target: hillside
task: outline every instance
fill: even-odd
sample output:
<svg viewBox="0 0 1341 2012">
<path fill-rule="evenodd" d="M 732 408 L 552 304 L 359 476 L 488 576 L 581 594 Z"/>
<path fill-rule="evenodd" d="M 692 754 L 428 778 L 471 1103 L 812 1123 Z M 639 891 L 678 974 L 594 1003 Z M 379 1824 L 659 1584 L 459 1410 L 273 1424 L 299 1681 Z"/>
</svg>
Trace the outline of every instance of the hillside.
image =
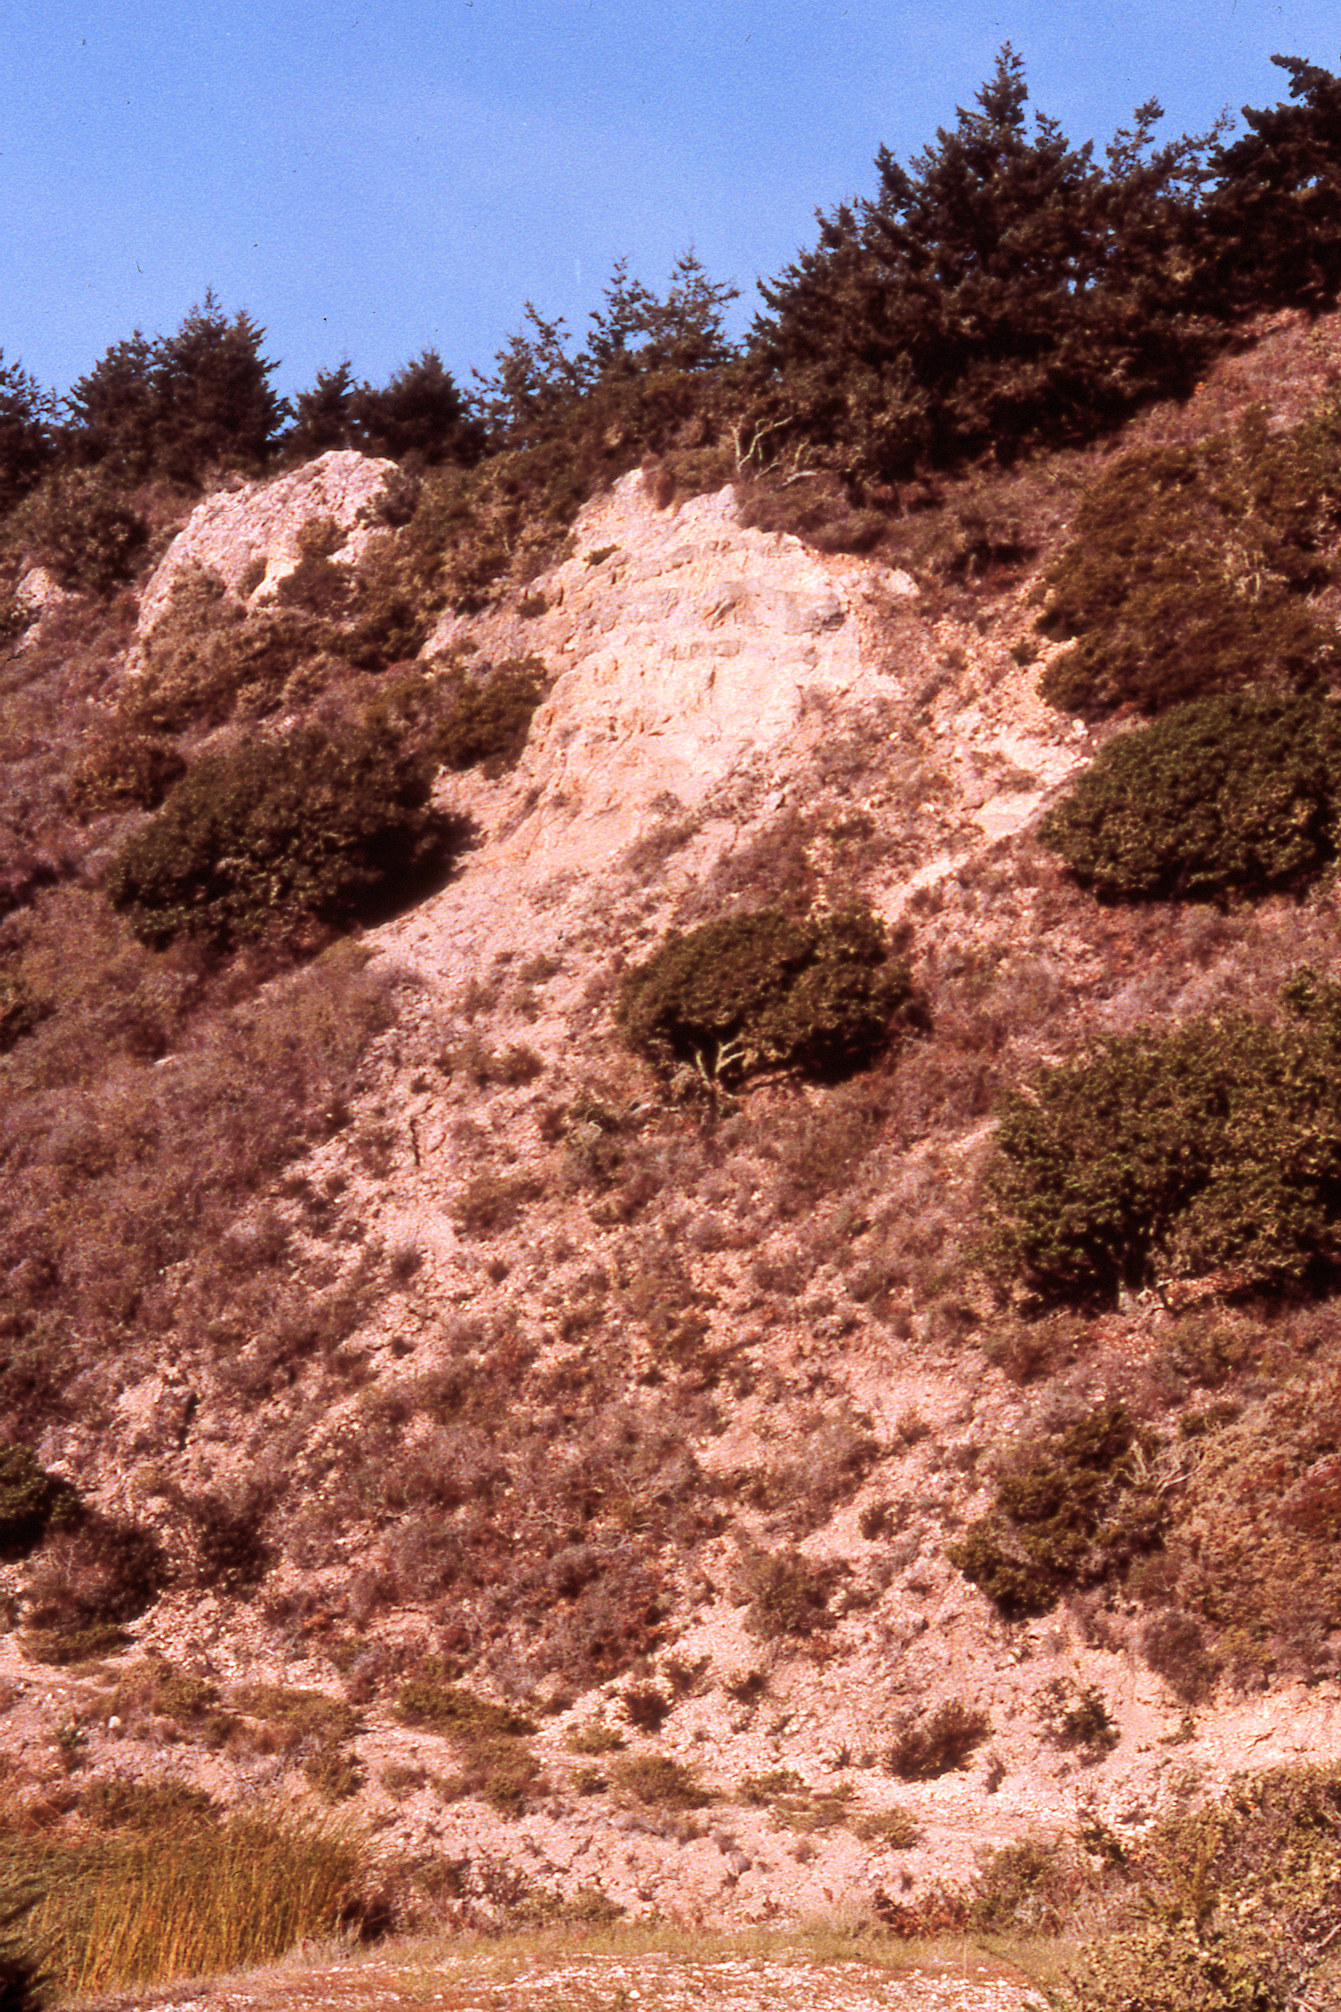
<svg viewBox="0 0 1341 2012">
<path fill-rule="evenodd" d="M 1151 1247 L 1155 1215 L 1076 1265 L 1007 1207 L 999 1129 L 1110 1038 L 1251 1022 L 1255 1053 L 1276 1039 L 1291 974 L 1341 981 L 1332 845 L 1219 899 L 1096 898 L 1039 827 L 1141 711 L 1048 703 L 1075 642 L 1038 628 L 1079 514 L 1134 454 L 1244 459 L 1255 501 L 1229 520 L 1242 544 L 1274 506 L 1266 474 L 1337 382 L 1341 326 L 1287 311 L 1213 367 L 1188 401 L 1157 405 L 1103 442 L 941 480 L 854 554 L 793 536 L 798 487 L 652 460 L 597 492 L 530 566 L 428 618 L 405 651 L 391 581 L 417 534 L 394 464 L 346 450 L 163 514 L 132 584 L 99 597 L 30 570 L 17 585 L 32 618 L 7 646 L 3 987 L 6 1313 L 0 1750 L 13 1837 L 75 1842 L 192 1792 L 229 1811 L 267 1797 L 356 1815 L 396 1920 L 464 1925 L 664 1918 L 720 1930 L 830 1916 L 896 1930 L 1047 1928 L 1140 1855 L 1141 1841 L 1246 1771 L 1341 1764 L 1341 1674 L 1332 1600 L 1337 1345 L 1331 1173 L 1246 1226 L 1230 1210 Z M 886 1006 L 855 1047 L 745 1046 L 631 1046 L 638 983 L 668 938 L 768 910 L 776 941 L 855 910 L 873 917 Z M 317 792 L 249 880 L 220 878 L 218 857 L 255 843 L 246 762 L 270 747 Z M 1341 532 L 1278 530 L 1249 608 L 1295 563 L 1292 609 L 1328 625 Z M 202 774 L 216 833 L 207 890 L 182 811 L 169 852 L 133 854 Z M 384 879 L 372 908 L 337 826 L 363 800 Z M 335 875 L 299 902 L 314 858 Z M 1310 1104 L 1309 1154 L 1333 1120 Z"/>
</svg>

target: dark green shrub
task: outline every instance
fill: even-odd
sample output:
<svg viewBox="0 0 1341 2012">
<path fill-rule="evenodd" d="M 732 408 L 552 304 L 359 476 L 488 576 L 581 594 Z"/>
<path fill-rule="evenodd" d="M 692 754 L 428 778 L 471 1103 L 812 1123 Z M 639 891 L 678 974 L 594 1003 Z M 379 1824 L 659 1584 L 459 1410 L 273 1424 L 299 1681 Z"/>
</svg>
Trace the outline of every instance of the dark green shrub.
<svg viewBox="0 0 1341 2012">
<path fill-rule="evenodd" d="M 1251 1781 L 1240 1776 L 1218 1799 L 1161 1818 L 1116 1857 L 1111 1878 L 1116 1889 L 1053 2001 L 1062 2012 L 1277 2012 L 1335 2003 L 1337 1975 L 1336 1924 L 1341 1914 L 1341 1771 L 1332 1767 L 1275 1769 Z"/>
<path fill-rule="evenodd" d="M 33 1548 L 50 1527 L 69 1525 L 78 1511 L 78 1496 L 68 1483 L 44 1471 L 28 1447 L 15 1444 L 0 1445 L 0 1557 L 20 1557 Z"/>
<path fill-rule="evenodd" d="M 967 1706 L 961 1699 L 950 1699 L 924 1717 L 910 1721 L 901 1728 L 890 1751 L 887 1762 L 890 1772 L 903 1781 L 929 1781 L 967 1766 L 976 1751 L 992 1733 L 988 1715 L 979 1708 Z"/>
<path fill-rule="evenodd" d="M 1161 1520 L 1157 1496 L 1138 1479 L 1144 1442 L 1130 1418 L 1119 1406 L 1105 1406 L 1067 1427 L 1022 1447 L 1000 1480 L 993 1511 L 972 1523 L 948 1552 L 951 1563 L 991 1598 L 1008 1619 L 1047 1612 L 1067 1588 L 1095 1583 L 1121 1569 L 1135 1553 L 1157 1540 Z"/>
<path fill-rule="evenodd" d="M 543 700 L 547 687 L 543 663 L 532 655 L 505 661 L 496 667 L 484 665 L 463 684 L 432 740 L 433 751 L 447 768 L 460 771 L 480 764 L 497 773 L 515 763 L 525 746 L 533 714 Z"/>
<path fill-rule="evenodd" d="M 1194 1017 L 1167 1032 L 1148 1029 L 1104 1040 L 1080 1060 L 1046 1068 L 1027 1089 L 1008 1091 L 985 1181 L 984 1259 L 998 1276 L 1018 1281 L 1045 1298 L 1112 1302 L 1120 1291 L 1231 1267 L 1236 1282 L 1280 1284 L 1324 1271 L 1341 1256 L 1341 994 L 1304 973 L 1286 989 L 1287 1018 L 1277 1023 L 1237 1013 Z"/>
<path fill-rule="evenodd" d="M 638 1802 L 663 1809 L 687 1811 L 705 1807 L 714 1800 L 712 1793 L 701 1786 L 692 1771 L 670 1757 L 654 1753 L 629 1756 L 613 1763 L 610 1774 L 618 1788 Z"/>
<path fill-rule="evenodd" d="M 186 762 L 178 747 L 167 738 L 122 726 L 112 731 L 82 759 L 71 778 L 71 802 L 81 819 L 130 808 L 155 809 L 186 770 Z"/>
<path fill-rule="evenodd" d="M 907 967 L 889 960 L 884 928 L 868 910 L 854 908 L 799 922 L 774 909 L 709 922 L 685 935 L 673 931 L 651 958 L 625 975 L 619 1007 L 619 1025 L 628 1045 L 663 1067 L 690 1063 L 709 1084 L 728 1084 L 764 1068 L 793 1067 L 821 1074 L 866 1060 L 886 1039 L 895 1016 L 910 1000 Z"/>
<path fill-rule="evenodd" d="M 52 474 L 22 505 L 8 527 L 30 560 L 45 566 L 63 588 L 105 595 L 132 578 L 148 538 L 148 526 L 104 475 L 94 470 L 67 467 Z"/>
<path fill-rule="evenodd" d="M 1053 662 L 1039 687 L 1051 704 L 1094 717 L 1128 704 L 1148 714 L 1181 702 L 1275 678 L 1297 685 L 1317 680 L 1337 664 L 1337 631 L 1299 596 L 1327 581 L 1325 553 L 1341 502 L 1337 450 L 1341 413 L 1330 405 L 1286 436 L 1269 434 L 1260 413 L 1249 415 L 1236 435 L 1215 437 L 1198 445 L 1127 455 L 1098 479 L 1081 505 L 1070 543 L 1048 576 L 1049 598 L 1039 625 L 1048 633 L 1074 639 L 1072 647 Z"/>
<path fill-rule="evenodd" d="M 426 761 L 407 759 L 387 737 L 364 726 L 329 735 L 314 727 L 303 727 L 200 758 L 152 820 L 129 838 L 108 872 L 107 893 L 144 941 L 160 945 L 181 934 L 198 934 L 224 944 L 270 935 L 301 935 L 315 924 L 346 925 L 391 893 L 411 891 L 444 859 L 448 831 L 430 808 L 430 770 Z"/>
<path fill-rule="evenodd" d="M 1204 898 L 1304 884 L 1336 856 L 1337 790 L 1341 782 L 1341 726 L 1335 706 L 1315 699 L 1258 690 L 1219 695 L 1178 706 L 1159 720 L 1110 742 L 1039 826 L 1039 838 L 1101 897 L 1115 899 Z"/>
</svg>

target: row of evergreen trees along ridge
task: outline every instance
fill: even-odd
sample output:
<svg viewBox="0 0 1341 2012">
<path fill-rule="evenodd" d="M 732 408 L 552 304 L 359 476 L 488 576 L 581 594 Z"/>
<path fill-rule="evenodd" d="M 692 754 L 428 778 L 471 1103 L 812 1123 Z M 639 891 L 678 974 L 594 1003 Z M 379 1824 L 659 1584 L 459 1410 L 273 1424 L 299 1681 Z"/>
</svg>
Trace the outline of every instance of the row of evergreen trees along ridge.
<svg viewBox="0 0 1341 2012">
<path fill-rule="evenodd" d="M 668 428 L 729 423 L 740 463 L 758 469 L 789 457 L 832 472 L 857 496 L 889 501 L 889 484 L 988 453 L 1006 461 L 1033 446 L 1092 438 L 1150 399 L 1184 392 L 1248 317 L 1265 308 L 1332 306 L 1341 287 L 1341 77 L 1295 57 L 1272 58 L 1289 78 L 1288 100 L 1262 111 L 1244 107 L 1244 131 L 1230 140 L 1223 120 L 1208 133 L 1156 144 L 1160 105 L 1144 103 L 1098 157 L 1041 112 L 1030 121 L 1023 61 L 1008 44 L 972 105 L 905 166 L 881 148 L 875 193 L 818 214 L 818 240 L 761 290 L 764 306 L 743 344 L 728 341 L 724 316 L 737 288 L 711 280 L 691 251 L 679 259 L 661 296 L 617 266 L 583 346 L 527 302 L 522 326 L 465 393 L 430 348 L 376 389 L 342 363 L 290 403 L 276 395 L 262 328 L 244 311 L 229 316 L 209 293 L 169 337 L 132 333 L 60 398 L 0 352 L 0 511 L 8 511 L 56 468 L 96 469 L 118 487 L 157 477 L 195 486 L 228 469 L 252 473 L 344 446 L 433 466 L 471 463 L 552 440 L 578 408 L 623 386 L 624 446 L 636 455 L 661 448 Z"/>
</svg>

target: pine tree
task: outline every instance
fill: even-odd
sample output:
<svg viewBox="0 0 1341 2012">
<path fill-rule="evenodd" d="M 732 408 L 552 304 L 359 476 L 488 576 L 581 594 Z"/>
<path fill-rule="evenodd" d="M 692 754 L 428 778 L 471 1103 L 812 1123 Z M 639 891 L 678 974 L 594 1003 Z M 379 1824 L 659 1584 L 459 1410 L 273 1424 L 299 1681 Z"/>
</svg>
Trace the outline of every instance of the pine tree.
<svg viewBox="0 0 1341 2012">
<path fill-rule="evenodd" d="M 108 350 L 95 369 L 73 386 L 65 401 L 72 423 L 70 446 L 77 459 L 104 465 L 117 480 L 136 481 L 155 473 L 194 484 L 215 470 L 256 469 L 264 464 L 286 409 L 269 384 L 277 365 L 260 354 L 265 332 L 244 311 L 227 318 L 211 291 L 198 306 L 193 306 L 174 335 L 149 341 L 140 330 Z"/>
<path fill-rule="evenodd" d="M 377 390 L 366 384 L 350 395 L 349 410 L 357 443 L 367 452 L 399 460 L 412 453 L 424 465 L 436 466 L 449 461 L 469 464 L 478 458 L 482 447 L 482 431 L 468 416 L 462 395 L 435 349 L 427 349 L 396 373 L 384 388 Z"/>
<path fill-rule="evenodd" d="M 1006 458 L 1029 441 L 1083 436 L 1120 417 L 1133 401 L 1185 378 L 1196 349 L 1194 328 L 1179 324 L 1178 267 L 1210 139 L 1181 140 L 1156 151 L 1152 132 L 1162 112 L 1153 101 L 1137 110 L 1133 127 L 1119 131 L 1100 166 L 1089 143 L 1073 149 L 1056 122 L 1039 113 L 1030 132 L 1021 57 L 1007 44 L 974 104 L 905 168 L 883 147 L 877 156 L 878 194 L 820 217 L 819 242 L 762 291 L 771 314 L 756 324 L 755 345 L 779 433 L 831 444 L 829 459 L 849 475 L 879 481 L 989 448 Z"/>
<path fill-rule="evenodd" d="M 64 401 L 71 424 L 71 445 L 77 460 L 103 465 L 113 478 L 133 482 L 149 476 L 155 461 L 156 396 L 153 384 L 154 345 L 137 328 L 130 337 L 110 347 L 91 372 L 75 382 Z"/>
<path fill-rule="evenodd" d="M 243 310 L 229 320 L 210 291 L 201 302 L 190 310 L 175 336 L 156 342 L 151 373 L 155 401 L 154 434 L 156 463 L 163 472 L 185 480 L 198 480 L 210 469 L 254 469 L 264 465 L 286 410 L 269 381 L 278 363 L 262 358 L 261 349 L 265 331 Z"/>
<path fill-rule="evenodd" d="M 314 458 L 332 450 L 347 449 L 356 444 L 351 404 L 354 382 L 350 364 L 346 359 L 333 371 L 318 371 L 314 387 L 298 394 L 294 402 L 294 422 L 283 437 L 283 445 L 287 459 L 295 462 Z"/>
<path fill-rule="evenodd" d="M 698 373 L 718 369 L 735 354 L 725 328 L 725 308 L 740 295 L 732 283 L 712 281 L 692 248 L 677 256 L 664 297 L 629 275 L 627 258 L 618 260 L 603 293 L 603 306 L 590 315 L 591 328 L 583 349 L 572 352 L 568 328 L 562 320 L 546 321 L 528 300 L 522 327 L 496 355 L 494 376 L 476 375 L 481 388 L 480 408 L 496 440 L 513 447 L 531 445 L 548 435 L 577 404 L 602 386 L 658 372 Z"/>
<path fill-rule="evenodd" d="M 1204 207 L 1198 235 L 1199 294 L 1204 307 L 1225 317 L 1269 306 L 1300 305 L 1316 311 L 1334 304 L 1341 287 L 1341 77 L 1297 58 L 1275 55 L 1271 61 L 1288 74 L 1290 100 L 1267 110 L 1242 109 L 1248 131 L 1233 144 L 1218 149 L 1210 165 L 1219 179 Z"/>
<path fill-rule="evenodd" d="M 0 349 L 0 513 L 6 512 L 34 487 L 54 457 L 53 400 L 17 362 L 7 366 Z"/>
</svg>

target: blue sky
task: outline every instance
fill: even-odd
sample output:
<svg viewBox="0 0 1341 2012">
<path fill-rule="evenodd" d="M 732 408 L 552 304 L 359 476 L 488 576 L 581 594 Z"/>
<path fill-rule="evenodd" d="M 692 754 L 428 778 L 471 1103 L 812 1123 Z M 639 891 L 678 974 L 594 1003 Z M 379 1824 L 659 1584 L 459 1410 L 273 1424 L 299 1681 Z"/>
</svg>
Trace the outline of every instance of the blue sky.
<svg viewBox="0 0 1341 2012">
<path fill-rule="evenodd" d="M 1008 38 L 1025 55 L 1034 105 L 1058 118 L 1072 139 L 1106 138 L 1141 99 L 1159 97 L 1169 134 L 1206 128 L 1223 108 L 1275 103 L 1287 86 L 1268 58 L 1277 49 L 1338 68 L 1341 10 L 1334 0 L 1067 0 L 882 0 L 329 0 L 170 0 L 9 0 L 3 14 L 6 85 L 0 104 L 0 347 L 46 383 L 64 389 L 131 329 L 170 331 L 207 288 L 264 322 L 281 389 L 292 393 L 347 355 L 358 375 L 379 382 L 421 348 L 435 345 L 463 383 L 519 324 L 525 299 L 580 326 L 618 256 L 654 285 L 691 241 L 712 275 L 752 289 L 814 238 L 813 210 L 873 189 L 872 155 L 882 141 L 905 158 L 969 101 Z"/>
</svg>

